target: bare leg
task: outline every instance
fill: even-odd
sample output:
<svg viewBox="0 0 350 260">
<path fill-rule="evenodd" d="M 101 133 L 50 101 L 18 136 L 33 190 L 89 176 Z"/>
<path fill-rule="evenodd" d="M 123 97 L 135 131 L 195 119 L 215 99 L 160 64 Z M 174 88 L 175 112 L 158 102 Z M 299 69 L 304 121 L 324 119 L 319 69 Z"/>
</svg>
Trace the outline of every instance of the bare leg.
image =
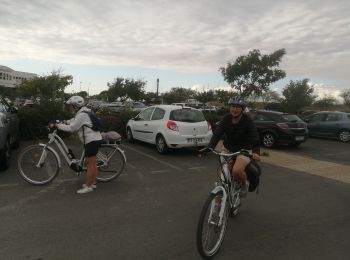
<svg viewBox="0 0 350 260">
<path fill-rule="evenodd" d="M 94 157 L 87 157 L 86 160 L 87 168 L 86 185 L 89 187 L 91 187 L 91 185 L 96 183 L 96 179 L 98 171 L 97 169 L 96 162 L 96 156 L 92 156 Z"/>
<path fill-rule="evenodd" d="M 246 186 L 247 177 L 245 171 L 246 166 L 248 165 L 249 161 L 239 157 L 238 158 L 237 156 L 236 161 L 232 169 L 232 174 L 240 180 L 241 180 L 242 184 L 242 189 L 245 193 L 247 190 L 247 184 Z"/>
</svg>

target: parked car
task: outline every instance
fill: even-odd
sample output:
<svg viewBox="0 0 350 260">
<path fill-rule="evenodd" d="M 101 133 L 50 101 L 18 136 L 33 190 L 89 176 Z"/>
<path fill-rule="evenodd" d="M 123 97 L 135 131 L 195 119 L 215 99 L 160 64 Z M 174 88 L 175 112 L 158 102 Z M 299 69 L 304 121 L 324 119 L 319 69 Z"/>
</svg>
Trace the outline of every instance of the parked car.
<svg viewBox="0 0 350 260">
<path fill-rule="evenodd" d="M 17 115 L 17 109 L 11 106 L 0 96 L 0 169 L 3 170 L 7 169 L 9 165 L 10 157 L 11 153 L 10 152 L 11 148 L 15 148 L 19 147 L 20 137 L 19 119 Z"/>
<path fill-rule="evenodd" d="M 319 112 L 308 116 L 304 118 L 304 120 L 308 126 L 310 136 L 315 136 L 332 138 L 336 138 L 342 142 L 346 142 L 350 141 L 350 113 L 340 112 L 334 112 L 322 111 L 324 112 Z"/>
<path fill-rule="evenodd" d="M 144 103 L 136 101 L 128 101 L 124 102 L 124 104 L 125 107 L 137 112 L 139 112 L 146 108 L 147 107 Z"/>
<path fill-rule="evenodd" d="M 212 135 L 211 125 L 206 121 L 202 111 L 188 107 L 182 107 L 171 105 L 156 105 L 147 108 L 142 111 L 134 118 L 128 121 L 126 128 L 127 139 L 130 143 L 135 139 L 153 144 L 155 144 L 157 149 L 160 154 L 164 154 L 171 148 L 196 147 L 202 147 L 208 145 Z"/>
<path fill-rule="evenodd" d="M 26 99 L 24 103 L 23 102 L 23 107 L 33 107 L 34 105 L 34 104 L 33 100 L 29 99 Z"/>
<path fill-rule="evenodd" d="M 302 121 L 299 117 L 293 114 L 289 114 L 280 112 L 263 110 L 259 110 L 257 111 L 251 111 L 249 112 L 258 130 L 262 144 L 266 147 L 271 148 L 278 144 L 286 144 L 297 147 L 302 143 L 306 141 L 308 137 L 308 131 L 306 123 Z"/>
</svg>

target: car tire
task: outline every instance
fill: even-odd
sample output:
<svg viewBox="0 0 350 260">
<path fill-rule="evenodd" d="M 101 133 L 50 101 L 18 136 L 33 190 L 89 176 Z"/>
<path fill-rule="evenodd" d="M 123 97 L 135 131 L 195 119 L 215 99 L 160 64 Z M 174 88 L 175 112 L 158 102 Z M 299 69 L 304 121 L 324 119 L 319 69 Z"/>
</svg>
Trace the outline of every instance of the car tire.
<svg viewBox="0 0 350 260">
<path fill-rule="evenodd" d="M 276 139 L 275 135 L 270 132 L 265 132 L 264 134 L 263 132 L 262 138 L 262 142 L 264 147 L 269 148 L 270 148 L 274 147 L 276 143 Z"/>
<path fill-rule="evenodd" d="M 128 127 L 126 133 L 127 142 L 129 143 L 133 143 L 134 140 L 131 129 Z"/>
<path fill-rule="evenodd" d="M 348 130 L 344 129 L 346 130 L 341 130 L 338 135 L 338 139 L 343 142 L 348 142 L 350 139 L 350 130 Z"/>
<path fill-rule="evenodd" d="M 0 170 L 5 170 L 9 167 L 10 159 L 10 143 L 8 139 L 0 155 Z"/>
<path fill-rule="evenodd" d="M 158 135 L 156 138 L 156 145 L 157 151 L 161 154 L 165 154 L 167 153 L 169 149 L 166 142 L 164 137 L 162 135 Z"/>
</svg>

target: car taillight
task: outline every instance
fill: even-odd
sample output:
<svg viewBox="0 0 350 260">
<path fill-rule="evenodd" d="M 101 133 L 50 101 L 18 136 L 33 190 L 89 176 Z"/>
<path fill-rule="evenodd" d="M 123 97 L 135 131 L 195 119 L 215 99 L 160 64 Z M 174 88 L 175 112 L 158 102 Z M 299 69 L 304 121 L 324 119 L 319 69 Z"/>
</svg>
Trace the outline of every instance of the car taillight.
<svg viewBox="0 0 350 260">
<path fill-rule="evenodd" d="M 168 121 L 167 124 L 167 128 L 169 128 L 171 130 L 175 131 L 179 131 L 178 127 L 176 123 L 172 121 Z"/>
<path fill-rule="evenodd" d="M 212 130 L 212 127 L 210 123 L 208 122 L 207 121 L 208 127 L 208 131 Z"/>
<path fill-rule="evenodd" d="M 288 124 L 284 123 L 277 123 L 277 125 L 280 129 L 284 130 L 288 130 L 289 128 Z"/>
</svg>

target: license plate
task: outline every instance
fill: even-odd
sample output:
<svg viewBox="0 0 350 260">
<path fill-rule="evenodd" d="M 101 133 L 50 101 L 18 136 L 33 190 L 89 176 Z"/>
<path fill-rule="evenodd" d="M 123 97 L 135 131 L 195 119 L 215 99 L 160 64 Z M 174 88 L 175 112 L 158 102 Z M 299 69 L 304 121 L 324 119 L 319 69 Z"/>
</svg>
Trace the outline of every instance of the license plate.
<svg viewBox="0 0 350 260">
<path fill-rule="evenodd" d="M 304 136 L 296 136 L 295 139 L 297 141 L 303 141 L 304 140 Z"/>
<path fill-rule="evenodd" d="M 187 141 L 193 143 L 202 142 L 203 140 L 203 138 L 187 138 Z"/>
</svg>

